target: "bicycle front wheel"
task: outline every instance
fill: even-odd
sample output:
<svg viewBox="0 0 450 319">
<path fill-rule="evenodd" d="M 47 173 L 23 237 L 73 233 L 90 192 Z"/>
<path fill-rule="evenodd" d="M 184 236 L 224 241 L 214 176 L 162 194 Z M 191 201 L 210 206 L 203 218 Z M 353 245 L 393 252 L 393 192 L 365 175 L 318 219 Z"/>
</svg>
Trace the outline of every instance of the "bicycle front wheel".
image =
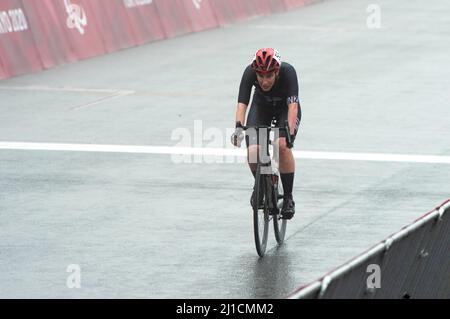
<svg viewBox="0 0 450 319">
<path fill-rule="evenodd" d="M 278 176 L 278 184 L 276 189 L 274 189 L 274 196 L 276 204 L 278 208 L 277 211 L 279 213 L 273 216 L 274 231 L 276 240 L 279 245 L 281 245 L 284 241 L 286 231 L 287 221 L 287 220 L 282 218 L 281 211 L 283 204 L 283 193 L 282 182 L 280 178 L 280 176 Z"/>
<path fill-rule="evenodd" d="M 255 180 L 254 193 L 252 207 L 253 205 L 253 212 L 254 234 L 255 243 L 257 252 L 260 257 L 264 256 L 267 244 L 268 237 L 269 221 L 269 215 L 267 198 L 266 193 L 267 183 L 266 179 L 267 175 L 262 175 L 261 172 L 260 165 L 258 165 Z"/>
</svg>

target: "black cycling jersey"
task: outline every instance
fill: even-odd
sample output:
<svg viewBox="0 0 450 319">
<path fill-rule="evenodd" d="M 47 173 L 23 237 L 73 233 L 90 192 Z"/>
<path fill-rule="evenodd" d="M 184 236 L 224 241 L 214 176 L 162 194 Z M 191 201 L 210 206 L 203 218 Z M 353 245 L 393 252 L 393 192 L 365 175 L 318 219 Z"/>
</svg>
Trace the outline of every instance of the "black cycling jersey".
<svg viewBox="0 0 450 319">
<path fill-rule="evenodd" d="M 282 62 L 279 70 L 279 74 L 274 85 L 270 91 L 266 92 L 262 90 L 257 79 L 255 72 L 250 65 L 246 68 L 242 77 L 240 87 L 239 89 L 238 102 L 248 105 L 250 100 L 251 92 L 253 86 L 255 87 L 255 91 L 253 99 L 261 105 L 279 106 L 283 105 L 287 105 L 291 103 L 299 103 L 299 88 L 297 76 L 295 68 L 287 62 Z"/>
</svg>

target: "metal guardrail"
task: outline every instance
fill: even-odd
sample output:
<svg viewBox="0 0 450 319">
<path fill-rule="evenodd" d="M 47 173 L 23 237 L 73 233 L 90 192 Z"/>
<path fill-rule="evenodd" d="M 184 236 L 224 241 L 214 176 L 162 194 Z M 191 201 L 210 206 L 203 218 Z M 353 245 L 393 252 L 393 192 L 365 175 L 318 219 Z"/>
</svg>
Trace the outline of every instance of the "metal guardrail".
<svg viewBox="0 0 450 319">
<path fill-rule="evenodd" d="M 342 299 L 346 298 L 362 299 L 435 298 L 450 298 L 450 199 L 441 205 L 370 249 L 315 281 L 291 293 L 287 298 L 292 299 L 332 298 Z"/>
</svg>

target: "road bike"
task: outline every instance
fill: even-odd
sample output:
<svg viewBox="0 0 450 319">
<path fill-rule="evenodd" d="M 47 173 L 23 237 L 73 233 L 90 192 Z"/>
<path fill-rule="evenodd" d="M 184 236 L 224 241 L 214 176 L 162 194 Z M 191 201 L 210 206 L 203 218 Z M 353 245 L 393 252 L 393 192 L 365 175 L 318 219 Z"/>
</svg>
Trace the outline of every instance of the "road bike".
<svg viewBox="0 0 450 319">
<path fill-rule="evenodd" d="M 281 211 L 283 203 L 283 192 L 279 169 L 278 153 L 274 142 L 282 131 L 286 132 L 286 141 L 287 145 L 291 144 L 288 122 L 286 121 L 284 127 L 277 127 L 277 122 L 272 119 L 271 126 L 265 126 L 250 127 L 242 126 L 248 136 L 251 129 L 251 134 L 256 134 L 259 147 L 257 159 L 257 166 L 255 178 L 254 190 L 252 198 L 254 236 L 257 253 L 260 257 L 264 256 L 266 249 L 270 222 L 273 221 L 274 231 L 276 240 L 279 245 L 283 243 L 285 236 L 287 224 L 287 220 L 282 218 Z M 274 156 L 270 154 L 270 146 L 273 146 Z M 262 145 L 259 141 L 263 141 Z"/>
</svg>

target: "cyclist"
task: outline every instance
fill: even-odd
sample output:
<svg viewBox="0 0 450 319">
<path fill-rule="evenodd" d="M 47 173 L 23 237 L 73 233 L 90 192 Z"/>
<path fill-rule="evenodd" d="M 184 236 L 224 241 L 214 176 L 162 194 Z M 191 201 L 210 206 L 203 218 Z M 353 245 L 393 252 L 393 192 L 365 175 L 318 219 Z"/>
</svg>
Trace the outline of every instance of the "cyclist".
<svg viewBox="0 0 450 319">
<path fill-rule="evenodd" d="M 286 144 L 286 132 L 280 130 L 279 139 L 275 142 L 279 150 L 279 167 L 284 193 L 282 215 L 283 219 L 291 219 L 295 213 L 295 204 L 292 194 L 295 170 L 295 161 L 291 150 L 301 121 L 301 109 L 299 99 L 299 86 L 295 68 L 287 62 L 282 62 L 278 51 L 272 48 L 262 48 L 257 51 L 251 64 L 246 67 L 241 80 L 239 91 L 236 115 L 236 128 L 231 138 L 234 145 L 240 147 L 244 136 L 242 126 L 244 122 L 253 86 L 255 87 L 252 101 L 247 120 L 246 126 L 253 127 L 262 125 L 269 126 L 274 118 L 278 127 L 282 127 L 287 119 L 289 124 L 291 140 L 291 145 Z M 248 134 L 246 138 L 248 162 L 251 172 L 255 177 L 257 164 L 249 159 L 255 159 L 258 153 L 257 139 L 256 134 Z M 253 205 L 254 194 L 252 194 L 251 204 Z"/>
</svg>

